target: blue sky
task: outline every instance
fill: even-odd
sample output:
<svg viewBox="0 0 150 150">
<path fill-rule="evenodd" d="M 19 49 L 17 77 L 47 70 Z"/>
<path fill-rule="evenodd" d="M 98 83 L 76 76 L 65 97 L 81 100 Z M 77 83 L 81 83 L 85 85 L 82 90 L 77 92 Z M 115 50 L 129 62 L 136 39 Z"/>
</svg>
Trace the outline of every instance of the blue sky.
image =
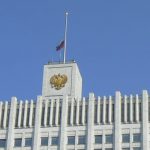
<svg viewBox="0 0 150 150">
<path fill-rule="evenodd" d="M 116 90 L 120 90 L 122 94 L 140 94 L 143 89 L 150 91 L 150 1 L 128 0 L 115 1 L 109 0 L 88 0 L 84 1 L 74 0 L 41 0 L 31 1 L 27 0 L 23 1 L 17 0 L 11 1 L 0 1 L 0 100 L 9 100 L 12 96 L 16 96 L 19 99 L 36 99 L 36 96 L 41 94 L 43 70 L 43 65 L 52 60 L 59 61 L 59 54 L 55 50 L 55 48 L 59 42 L 64 36 L 64 14 L 66 10 L 69 11 L 68 22 L 67 60 L 75 59 L 79 66 L 83 79 L 83 96 L 87 97 L 89 92 L 94 92 L 96 96 L 113 95 Z"/>
</svg>

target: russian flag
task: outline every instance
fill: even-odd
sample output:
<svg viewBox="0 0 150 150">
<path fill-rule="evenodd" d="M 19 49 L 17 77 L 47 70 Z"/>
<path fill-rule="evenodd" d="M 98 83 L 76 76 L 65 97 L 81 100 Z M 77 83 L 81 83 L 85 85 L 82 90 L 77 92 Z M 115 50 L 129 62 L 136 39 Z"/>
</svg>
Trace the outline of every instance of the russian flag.
<svg viewBox="0 0 150 150">
<path fill-rule="evenodd" d="M 62 40 L 56 48 L 56 51 L 58 51 L 62 49 L 63 47 L 64 49 L 64 40 Z"/>
</svg>

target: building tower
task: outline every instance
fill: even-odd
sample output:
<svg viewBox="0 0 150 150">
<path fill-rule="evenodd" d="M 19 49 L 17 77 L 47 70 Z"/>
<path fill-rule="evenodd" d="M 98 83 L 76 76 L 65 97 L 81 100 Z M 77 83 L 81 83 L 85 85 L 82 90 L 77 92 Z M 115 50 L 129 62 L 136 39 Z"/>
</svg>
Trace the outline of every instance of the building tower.
<svg viewBox="0 0 150 150">
<path fill-rule="evenodd" d="M 82 78 L 76 62 L 72 61 L 73 62 L 61 63 L 55 63 L 55 62 L 44 65 L 43 83 L 42 90 L 42 95 L 37 97 L 37 100 L 27 100 L 25 101 L 19 100 L 15 97 L 12 97 L 10 102 L 6 101 L 0 101 L 0 150 L 74 150 L 150 150 L 149 144 L 150 140 L 149 134 L 150 123 L 150 97 L 146 91 L 142 91 L 142 95 L 137 95 L 123 96 L 118 90 L 115 94 L 115 96 L 109 96 L 97 97 L 91 92 L 87 98 L 82 97 Z"/>
</svg>

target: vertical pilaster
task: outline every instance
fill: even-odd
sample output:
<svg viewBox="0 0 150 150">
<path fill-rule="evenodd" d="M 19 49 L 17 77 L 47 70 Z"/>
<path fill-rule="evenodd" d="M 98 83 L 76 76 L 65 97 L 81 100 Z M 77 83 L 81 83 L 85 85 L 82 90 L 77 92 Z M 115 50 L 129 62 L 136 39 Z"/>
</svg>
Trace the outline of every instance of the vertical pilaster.
<svg viewBox="0 0 150 150">
<path fill-rule="evenodd" d="M 16 97 L 12 97 L 11 100 L 10 112 L 9 121 L 8 129 L 7 142 L 6 150 L 12 150 L 13 149 L 14 141 L 14 134 L 15 120 L 16 112 L 17 98 Z"/>
<path fill-rule="evenodd" d="M 52 126 L 53 114 L 53 109 L 54 105 L 53 107 L 54 103 L 54 99 L 51 100 L 50 111 L 50 120 L 49 118 L 50 122 L 49 124 L 51 125 L 49 126 Z"/>
<path fill-rule="evenodd" d="M 135 101 L 136 109 L 136 122 L 139 122 L 139 98 L 137 94 L 136 96 L 136 103 Z"/>
<path fill-rule="evenodd" d="M 33 142 L 33 150 L 39 150 L 40 148 L 40 130 L 41 120 L 42 106 L 42 96 L 38 96 L 37 99 L 36 106 L 35 121 L 34 133 L 33 137 L 34 135 Z"/>
<path fill-rule="evenodd" d="M 32 123 L 33 111 L 33 100 L 31 100 L 30 105 L 30 109 L 29 122 L 29 127 L 32 127 Z"/>
<path fill-rule="evenodd" d="M 124 99 L 124 122 L 127 123 L 127 96 L 125 94 Z"/>
<path fill-rule="evenodd" d="M 20 129 L 21 123 L 22 111 L 22 105 L 23 101 L 20 101 L 19 106 L 19 111 L 18 122 L 18 126 Z"/>
<path fill-rule="evenodd" d="M 83 98 L 82 103 L 82 125 L 86 124 L 85 123 L 85 98 Z"/>
<path fill-rule="evenodd" d="M 3 123 L 3 127 L 6 128 L 7 115 L 8 107 L 8 102 L 6 101 L 4 105 L 5 105 L 4 108 L 4 115 L 3 118 L 4 116 Z"/>
<path fill-rule="evenodd" d="M 67 120 L 68 105 L 68 96 L 66 96 L 63 98 L 62 105 L 62 110 L 61 119 L 60 134 L 60 141 L 59 150 L 66 150 L 66 137 L 67 139 L 66 134 Z"/>
<path fill-rule="evenodd" d="M 4 102 L 0 101 L 0 129 L 1 127 L 1 122 L 2 110 L 3 103 Z"/>
<path fill-rule="evenodd" d="M 106 96 L 104 96 L 103 99 L 103 124 L 107 123 L 106 122 Z"/>
<path fill-rule="evenodd" d="M 108 118 L 109 116 L 108 121 L 110 123 L 111 123 L 112 117 L 112 112 L 111 114 L 112 110 L 112 98 L 113 97 L 109 96 L 109 113 Z"/>
<path fill-rule="evenodd" d="M 74 102 L 75 102 L 73 98 L 71 100 L 71 117 L 70 124 L 73 125 L 73 121 L 74 109 Z"/>
<path fill-rule="evenodd" d="M 48 105 L 48 101 L 46 99 L 44 102 L 45 111 L 44 109 L 45 113 L 44 111 L 44 125 L 46 128 L 47 122 L 47 115 Z"/>
<path fill-rule="evenodd" d="M 149 130 L 148 115 L 148 94 L 146 90 L 144 90 L 142 94 L 142 120 L 143 118 L 142 123 L 142 150 L 149 150 Z"/>
<path fill-rule="evenodd" d="M 100 124 L 100 97 L 98 97 L 97 108 L 97 123 Z"/>
<path fill-rule="evenodd" d="M 87 143 L 86 141 L 87 145 L 86 150 L 93 150 L 94 136 L 94 102 L 95 98 L 93 93 L 91 93 L 89 94 L 88 107 L 88 116 L 87 131 Z"/>
<path fill-rule="evenodd" d="M 26 127 L 27 115 L 28 103 L 27 99 L 25 102 L 24 117 L 23 126 L 24 127 Z"/>
<path fill-rule="evenodd" d="M 76 114 L 76 123 L 78 126 L 79 122 L 79 99 L 77 99 L 77 103 Z"/>
<path fill-rule="evenodd" d="M 121 93 L 117 91 L 115 97 L 115 102 L 114 100 L 115 106 L 115 116 L 114 129 L 115 127 L 114 136 L 114 145 L 113 143 L 114 147 L 114 150 L 121 150 Z"/>
<path fill-rule="evenodd" d="M 130 105 L 130 121 L 132 124 L 133 120 L 133 97 L 134 96 L 130 95 L 130 103 L 129 101 Z"/>
<path fill-rule="evenodd" d="M 56 102 L 56 112 L 55 121 L 55 125 L 58 126 L 58 121 L 59 109 L 59 99 L 57 99 Z"/>
</svg>

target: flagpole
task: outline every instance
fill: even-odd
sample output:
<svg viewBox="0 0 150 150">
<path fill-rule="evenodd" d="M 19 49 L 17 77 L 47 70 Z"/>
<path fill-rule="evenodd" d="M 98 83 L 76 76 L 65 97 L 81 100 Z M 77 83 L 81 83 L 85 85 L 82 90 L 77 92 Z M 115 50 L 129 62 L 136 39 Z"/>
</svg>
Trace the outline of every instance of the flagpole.
<svg viewBox="0 0 150 150">
<path fill-rule="evenodd" d="M 68 16 L 68 12 L 66 12 L 65 15 L 65 35 L 64 48 L 64 63 L 66 63 L 66 51 L 67 37 L 67 30 Z"/>
</svg>

